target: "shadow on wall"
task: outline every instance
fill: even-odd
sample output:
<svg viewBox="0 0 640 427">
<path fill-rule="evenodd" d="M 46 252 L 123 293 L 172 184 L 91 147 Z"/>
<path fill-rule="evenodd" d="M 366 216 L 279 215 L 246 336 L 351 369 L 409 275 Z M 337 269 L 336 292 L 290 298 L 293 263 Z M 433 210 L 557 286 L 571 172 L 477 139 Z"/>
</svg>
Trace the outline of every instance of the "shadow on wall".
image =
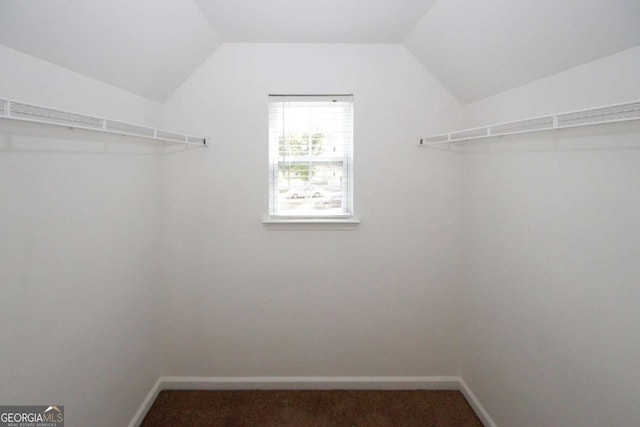
<svg viewBox="0 0 640 427">
<path fill-rule="evenodd" d="M 0 153 L 12 152 L 23 153 L 76 154 L 143 155 L 165 155 L 197 149 L 205 147 L 179 143 L 141 138 L 133 136 L 104 133 L 88 130 L 63 127 L 52 125 L 0 120 Z"/>
</svg>

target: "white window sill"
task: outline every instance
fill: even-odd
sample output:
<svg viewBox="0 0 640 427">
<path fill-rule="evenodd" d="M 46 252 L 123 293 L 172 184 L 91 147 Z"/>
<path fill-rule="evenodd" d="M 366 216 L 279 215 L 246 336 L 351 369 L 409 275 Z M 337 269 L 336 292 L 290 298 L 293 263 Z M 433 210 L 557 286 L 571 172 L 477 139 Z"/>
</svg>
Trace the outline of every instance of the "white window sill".
<svg viewBox="0 0 640 427">
<path fill-rule="evenodd" d="M 269 229 L 329 229 L 354 229 L 360 224 L 360 220 L 353 218 L 271 218 L 263 220 L 263 225 Z"/>
</svg>

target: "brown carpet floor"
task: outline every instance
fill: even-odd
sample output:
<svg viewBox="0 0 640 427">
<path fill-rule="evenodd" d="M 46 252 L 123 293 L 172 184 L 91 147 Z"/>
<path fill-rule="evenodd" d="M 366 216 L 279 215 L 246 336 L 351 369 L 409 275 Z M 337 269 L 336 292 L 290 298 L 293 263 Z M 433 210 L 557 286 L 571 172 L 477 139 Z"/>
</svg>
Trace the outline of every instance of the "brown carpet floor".
<svg viewBox="0 0 640 427">
<path fill-rule="evenodd" d="M 333 391 L 196 391 L 177 390 L 160 392 L 141 427 L 178 426 L 310 426 L 316 427 L 365 426 L 483 427 L 481 423 L 461 393 L 457 391 L 426 391 L 418 390 L 396 391 L 345 390 Z"/>
</svg>

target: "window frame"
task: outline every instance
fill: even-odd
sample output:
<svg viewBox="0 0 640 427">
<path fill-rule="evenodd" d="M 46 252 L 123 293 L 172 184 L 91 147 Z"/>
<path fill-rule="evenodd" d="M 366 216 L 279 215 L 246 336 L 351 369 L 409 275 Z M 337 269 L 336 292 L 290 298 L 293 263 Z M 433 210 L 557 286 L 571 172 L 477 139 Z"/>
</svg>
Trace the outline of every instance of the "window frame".
<svg viewBox="0 0 640 427">
<path fill-rule="evenodd" d="M 316 95 L 304 94 L 298 95 L 268 94 L 268 128 L 269 136 L 268 141 L 269 197 L 268 216 L 262 223 L 269 225 L 335 225 L 340 227 L 346 225 L 358 224 L 360 222 L 356 217 L 354 211 L 354 153 L 355 149 L 354 120 L 354 94 L 320 94 Z M 280 171 L 277 160 L 274 161 L 273 151 L 280 147 L 273 147 L 274 142 L 272 138 L 271 113 L 272 103 L 283 102 L 312 102 L 317 100 L 327 102 L 338 100 L 350 103 L 350 143 L 348 149 L 344 152 L 343 163 L 343 169 L 346 174 L 346 182 L 341 183 L 341 189 L 344 194 L 342 198 L 342 206 L 347 202 L 346 212 L 333 214 L 309 213 L 293 214 L 289 212 L 285 213 L 278 213 L 276 208 L 278 200 L 278 183 Z"/>
</svg>

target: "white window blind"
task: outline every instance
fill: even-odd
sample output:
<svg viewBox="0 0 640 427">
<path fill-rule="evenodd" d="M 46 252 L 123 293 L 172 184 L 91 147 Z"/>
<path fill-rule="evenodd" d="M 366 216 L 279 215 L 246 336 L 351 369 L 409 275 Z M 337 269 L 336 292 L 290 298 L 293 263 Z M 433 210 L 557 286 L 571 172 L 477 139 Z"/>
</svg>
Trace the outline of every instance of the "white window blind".
<svg viewBox="0 0 640 427">
<path fill-rule="evenodd" d="M 353 95 L 294 96 L 269 95 L 269 152 L 270 174 L 270 217 L 297 218 L 351 218 L 353 214 Z"/>
</svg>

